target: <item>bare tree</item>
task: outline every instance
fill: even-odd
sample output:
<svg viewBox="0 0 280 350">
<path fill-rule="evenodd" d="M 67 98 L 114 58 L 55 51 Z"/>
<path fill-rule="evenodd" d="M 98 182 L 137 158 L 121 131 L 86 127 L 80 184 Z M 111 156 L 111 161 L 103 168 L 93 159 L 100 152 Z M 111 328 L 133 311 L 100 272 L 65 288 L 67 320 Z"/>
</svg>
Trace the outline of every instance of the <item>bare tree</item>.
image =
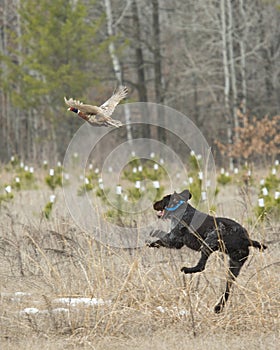
<svg viewBox="0 0 280 350">
<path fill-rule="evenodd" d="M 221 0 L 220 3 L 221 26 L 222 49 L 223 58 L 224 80 L 224 99 L 225 107 L 224 111 L 227 124 L 227 141 L 230 146 L 232 142 L 232 128 L 230 114 L 230 73 L 229 68 L 228 45 L 228 27 L 226 19 L 226 0 Z M 233 160 L 230 156 L 229 163 L 231 169 L 233 166 Z"/>
<path fill-rule="evenodd" d="M 147 102 L 148 100 L 147 87 L 145 75 L 145 66 L 144 55 L 142 46 L 141 31 L 141 25 L 139 15 L 138 8 L 136 0 L 132 0 L 132 17 L 134 25 L 134 32 L 133 36 L 135 49 L 136 67 L 137 73 L 137 88 L 139 96 L 139 100 L 142 102 Z"/>
<path fill-rule="evenodd" d="M 65 148 L 62 136 L 73 134 L 73 125 L 60 127 L 55 116 L 62 110 L 57 91 L 67 90 L 79 94 L 86 89 L 66 79 L 75 69 L 79 78 L 75 81 L 81 84 L 80 73 L 93 72 L 93 76 L 100 74 L 102 82 L 112 79 L 112 66 L 114 79 L 121 85 L 124 81 L 129 84 L 132 95 L 142 101 L 165 103 L 191 117 L 212 144 L 216 138 L 231 147 L 231 141 L 236 142 L 243 120 L 236 117 L 239 110 L 244 115 L 250 111 L 261 120 L 265 114 L 279 115 L 280 101 L 280 12 L 275 1 L 247 0 L 211 0 L 206 3 L 202 0 L 181 1 L 177 0 L 115 0 L 97 0 L 93 5 L 88 2 L 71 1 L 73 11 L 80 6 L 85 6 L 85 17 L 80 11 L 75 17 L 84 16 L 80 23 L 89 27 L 88 23 L 96 23 L 97 37 L 92 31 L 84 46 L 77 44 L 85 39 L 87 28 L 83 29 L 81 40 L 74 40 L 68 48 L 72 50 L 71 56 L 67 56 L 67 50 L 58 53 L 50 49 L 41 26 L 36 30 L 36 21 L 32 21 L 30 33 L 34 47 L 23 44 L 17 38 L 28 38 L 29 32 L 23 27 L 29 19 L 30 9 L 21 17 L 27 3 L 32 7 L 32 1 L 0 0 L 0 105 L 0 120 L 2 127 L 0 133 L 1 159 L 5 159 L 13 153 L 18 153 L 29 158 L 39 158 L 48 153 L 56 153 Z M 67 62 L 65 69 L 71 65 L 71 72 L 58 80 L 53 84 L 56 76 L 49 80 L 52 87 L 41 95 L 36 88 L 27 91 L 20 80 L 24 76 L 42 83 L 44 73 L 37 77 L 39 64 L 46 74 Z M 138 128 L 134 135 L 148 137 L 157 135 L 164 141 L 163 135 L 154 128 Z M 104 50 L 94 50 L 96 59 L 88 58 L 86 49 L 92 44 L 96 47 L 101 41 Z M 51 53 L 49 61 L 38 48 L 39 36 L 44 39 L 44 48 Z M 52 9 L 50 21 L 43 24 L 52 30 L 48 25 L 58 12 L 59 24 L 64 25 L 58 9 Z M 132 138 L 128 111 L 126 111 L 127 139 Z M 32 50 L 33 60 L 26 60 L 25 55 Z M 32 100 L 36 100 L 40 97 L 40 106 L 34 105 Z M 86 65 L 77 65 L 84 57 Z M 91 78 L 92 91 L 95 91 L 95 83 Z M 38 58 L 37 68 L 30 68 Z M 83 53 L 78 60 L 74 52 Z M 106 22 L 102 21 L 105 8 Z M 37 13 L 32 13 L 32 19 Z"/>
<path fill-rule="evenodd" d="M 234 19 L 233 9 L 231 0 L 227 0 L 228 18 L 228 28 L 229 26 L 228 35 L 229 58 L 230 70 L 231 81 L 232 99 L 232 109 L 235 134 L 235 139 L 238 140 L 238 132 L 239 122 L 237 112 L 238 108 L 237 103 L 237 90 L 236 71 L 235 64 L 234 41 L 234 32 L 235 28 Z"/>
<path fill-rule="evenodd" d="M 121 65 L 118 57 L 116 51 L 115 45 L 113 41 L 112 40 L 109 44 L 109 51 L 116 79 L 119 85 L 123 85 L 122 72 Z M 108 37 L 113 37 L 114 34 L 113 19 L 111 3 L 111 0 L 104 0 L 104 4 L 106 12 Z M 126 124 L 127 138 L 128 142 L 132 140 L 132 135 L 130 121 L 130 112 L 129 108 L 126 104 L 124 107 Z"/>
<path fill-rule="evenodd" d="M 241 106 L 240 106 L 243 114 L 245 114 L 247 110 L 247 91 L 246 70 L 246 47 L 245 38 L 247 38 L 248 32 L 247 27 L 245 24 L 246 22 L 245 17 L 244 2 L 243 0 L 239 0 L 239 15 L 241 25 L 240 26 L 238 39 L 238 43 L 240 51 L 240 57 L 241 85 L 241 95 L 242 97 L 241 102 Z"/>
<path fill-rule="evenodd" d="M 154 80 L 155 96 L 156 102 L 160 104 L 164 103 L 164 93 L 165 93 L 163 85 L 162 64 L 161 46 L 160 23 L 159 4 L 158 0 L 152 0 L 152 15 L 153 19 L 152 23 L 153 33 L 153 54 L 154 76 Z M 164 128 L 158 128 L 158 139 L 164 142 L 166 141 L 166 134 Z M 160 119 L 164 120 L 164 116 L 157 110 L 158 115 L 157 116 L 158 120 Z"/>
<path fill-rule="evenodd" d="M 17 54 L 22 52 L 22 48 L 19 40 L 16 41 L 11 33 L 15 33 L 17 39 L 21 38 L 21 24 L 19 8 L 20 10 L 20 0 L 14 0 L 10 1 L 4 0 L 0 2 L 0 51 L 3 57 L 9 56 L 15 64 L 21 64 L 20 55 Z M 22 141 L 24 133 L 20 133 L 21 125 L 21 121 L 24 117 L 24 113 L 20 114 L 20 110 L 11 102 L 11 91 L 6 84 L 6 87 L 0 86 L 1 104 L 1 114 L 0 118 L 2 127 L 2 140 L 4 143 L 1 148 L 7 150 L 7 154 L 9 157 L 13 154 L 18 154 L 23 155 L 24 148 Z M 8 81 L 9 80 L 8 73 L 8 67 L 5 61 L 1 59 L 1 68 L 3 80 Z M 20 94 L 20 86 L 16 83 L 13 88 Z"/>
<path fill-rule="evenodd" d="M 8 154 L 12 153 L 11 152 L 11 141 L 9 138 L 10 128 L 8 115 L 9 113 L 9 97 L 8 92 L 3 89 L 3 86 L 0 91 L 1 97 L 1 101 L 0 118 L 2 127 L 1 128 L 1 141 L 2 139 L 1 149 L 5 149 L 4 145 L 6 141 L 6 147 Z M 1 2 L 1 14 L 0 25 L 1 31 L 0 40 L 0 45 L 1 55 L 7 55 L 7 49 L 8 43 L 7 45 L 8 40 L 7 35 L 9 22 L 8 13 L 9 9 L 8 8 L 8 2 L 9 1 L 5 0 Z M 1 70 L 3 75 L 7 74 L 6 73 L 6 64 L 1 59 Z"/>
</svg>

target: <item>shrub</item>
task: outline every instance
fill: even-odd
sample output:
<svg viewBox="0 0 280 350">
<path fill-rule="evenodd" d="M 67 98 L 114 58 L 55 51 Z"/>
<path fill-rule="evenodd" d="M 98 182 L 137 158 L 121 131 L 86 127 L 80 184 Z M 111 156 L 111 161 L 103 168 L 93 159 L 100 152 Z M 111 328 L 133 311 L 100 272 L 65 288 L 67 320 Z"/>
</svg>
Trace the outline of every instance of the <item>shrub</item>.
<svg viewBox="0 0 280 350">
<path fill-rule="evenodd" d="M 232 179 L 231 176 L 230 176 L 226 173 L 222 173 L 218 176 L 217 181 L 219 184 L 224 186 L 225 185 L 231 183 Z"/>
<path fill-rule="evenodd" d="M 263 220 L 268 217 L 279 218 L 280 214 L 280 198 L 279 194 L 280 190 L 280 178 L 276 176 L 278 175 L 270 173 L 266 178 L 261 182 L 259 190 L 259 198 L 262 198 L 263 200 L 262 206 L 259 205 L 255 207 L 255 214 Z"/>
<path fill-rule="evenodd" d="M 50 169 L 50 174 L 45 177 L 45 181 L 48 186 L 54 191 L 56 187 L 60 186 L 61 188 L 62 186 L 62 167 L 60 166 L 54 169 Z"/>
<path fill-rule="evenodd" d="M 237 159 L 244 159 L 247 161 L 253 161 L 262 157 L 264 162 L 266 162 L 268 157 L 272 158 L 279 153 L 280 139 L 280 132 L 279 128 L 280 122 L 280 115 L 272 117 L 266 116 L 259 118 L 245 114 L 238 110 L 239 123 L 239 127 L 235 129 L 235 136 L 232 144 L 224 144 L 217 140 L 216 143 L 222 154 L 227 157 L 233 157 Z"/>
</svg>

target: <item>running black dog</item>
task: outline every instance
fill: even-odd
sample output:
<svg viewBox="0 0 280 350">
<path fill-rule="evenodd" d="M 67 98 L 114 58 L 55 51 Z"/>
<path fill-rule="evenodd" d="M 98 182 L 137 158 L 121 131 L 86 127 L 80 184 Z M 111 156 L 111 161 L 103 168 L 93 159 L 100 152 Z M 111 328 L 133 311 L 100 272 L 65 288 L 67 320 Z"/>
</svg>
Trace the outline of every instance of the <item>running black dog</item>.
<svg viewBox="0 0 280 350">
<path fill-rule="evenodd" d="M 187 274 L 199 272 L 203 271 L 210 254 L 215 251 L 221 251 L 225 253 L 229 256 L 229 270 L 227 280 L 226 289 L 223 295 L 215 307 L 214 311 L 218 313 L 222 311 L 229 296 L 231 287 L 248 257 L 249 253 L 249 247 L 254 247 L 264 251 L 267 247 L 257 241 L 249 239 L 248 231 L 238 223 L 230 219 L 219 217 L 216 218 L 199 211 L 191 206 L 188 201 L 192 196 L 188 190 L 184 190 L 183 192 L 165 196 L 154 204 L 154 209 L 158 211 L 158 216 L 163 219 L 171 219 L 171 230 L 169 233 L 159 230 L 153 231 L 151 235 L 160 238 L 155 241 L 148 243 L 148 247 L 162 247 L 181 249 L 184 245 L 196 251 L 201 251 L 201 256 L 196 266 L 192 267 L 182 267 L 181 271 Z"/>
</svg>

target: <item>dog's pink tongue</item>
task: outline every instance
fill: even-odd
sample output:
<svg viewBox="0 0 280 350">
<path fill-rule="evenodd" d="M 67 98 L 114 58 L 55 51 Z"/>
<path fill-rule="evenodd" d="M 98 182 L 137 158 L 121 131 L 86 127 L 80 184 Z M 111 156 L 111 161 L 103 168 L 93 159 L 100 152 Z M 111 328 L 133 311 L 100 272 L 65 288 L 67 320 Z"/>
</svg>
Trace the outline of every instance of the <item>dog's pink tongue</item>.
<svg viewBox="0 0 280 350">
<path fill-rule="evenodd" d="M 164 215 L 164 210 L 159 211 L 157 212 L 157 216 L 161 216 L 160 217 Z"/>
</svg>

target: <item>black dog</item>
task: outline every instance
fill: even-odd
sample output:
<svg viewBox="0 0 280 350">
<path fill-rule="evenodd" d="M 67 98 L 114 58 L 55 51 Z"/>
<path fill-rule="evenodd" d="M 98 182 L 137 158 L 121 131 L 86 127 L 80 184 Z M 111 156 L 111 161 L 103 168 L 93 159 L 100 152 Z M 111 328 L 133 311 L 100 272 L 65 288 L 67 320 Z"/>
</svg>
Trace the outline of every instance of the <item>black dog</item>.
<svg viewBox="0 0 280 350">
<path fill-rule="evenodd" d="M 201 251 L 201 256 L 199 261 L 195 267 L 182 267 L 181 271 L 187 274 L 199 272 L 203 271 L 210 254 L 215 251 L 221 251 L 225 253 L 229 256 L 229 271 L 227 279 L 226 290 L 214 309 L 216 313 L 220 313 L 229 297 L 231 286 L 238 275 L 249 254 L 249 246 L 262 250 L 267 249 L 265 245 L 261 244 L 257 241 L 250 239 L 247 231 L 238 223 L 228 218 L 214 217 L 201 212 L 194 208 L 187 202 L 192 196 L 188 190 L 184 190 L 183 192 L 165 196 L 154 204 L 154 209 L 158 211 L 158 216 L 164 219 L 171 218 L 171 230 L 169 233 L 159 230 L 154 231 L 151 235 L 159 238 L 159 239 L 147 245 L 151 247 L 163 247 L 180 249 L 185 245 L 190 248 L 197 251 Z"/>
</svg>

